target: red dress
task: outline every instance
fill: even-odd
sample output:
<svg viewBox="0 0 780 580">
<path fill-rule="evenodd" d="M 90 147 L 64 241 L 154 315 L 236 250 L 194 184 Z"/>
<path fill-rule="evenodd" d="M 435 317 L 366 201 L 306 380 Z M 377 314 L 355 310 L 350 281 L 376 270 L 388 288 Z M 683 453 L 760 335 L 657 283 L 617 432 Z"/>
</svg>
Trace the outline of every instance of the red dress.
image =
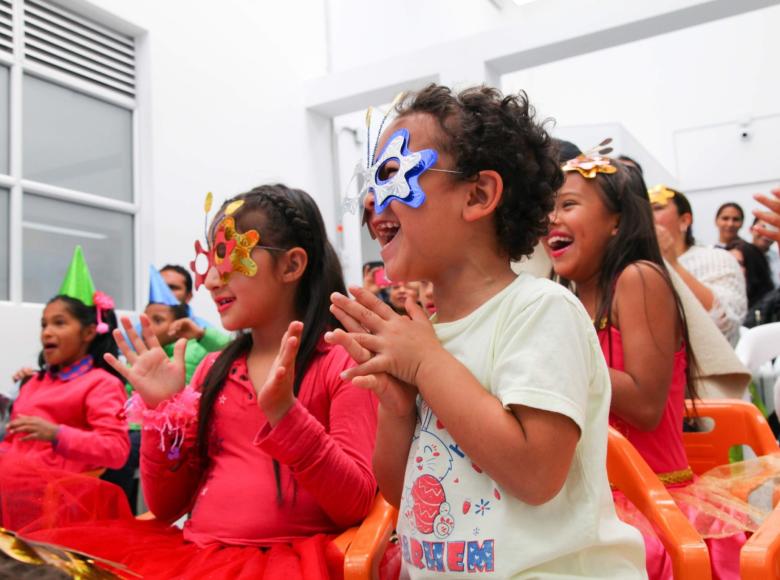
<svg viewBox="0 0 780 580">
<path fill-rule="evenodd" d="M 685 346 L 675 353 L 672 378 L 660 423 L 653 431 L 641 431 L 610 413 L 610 425 L 622 433 L 634 446 L 665 485 L 679 507 L 703 537 L 709 548 L 713 579 L 739 579 L 739 552 L 746 539 L 744 522 L 725 511 L 719 504 L 708 499 L 706 490 L 696 485 L 694 476 L 689 467 L 682 437 L 682 431 L 685 403 L 686 369 Z M 652 526 L 620 492 L 613 492 L 616 508 L 622 520 L 639 528 L 645 540 L 647 570 L 650 579 L 672 579 L 672 563 L 662 543 L 653 530 Z M 598 332 L 602 350 L 610 367 L 621 371 L 625 370 L 622 340 L 619 330 L 611 326 Z"/>
<path fill-rule="evenodd" d="M 376 493 L 376 482 L 370 467 L 376 427 L 376 400 L 370 393 L 340 379 L 340 372 L 354 364 L 343 349 L 321 344 L 304 377 L 296 403 L 280 423 L 272 429 L 260 410 L 248 375 L 245 357 L 236 360 L 214 405 L 208 464 L 204 465 L 194 452 L 195 424 L 189 426 L 178 456 L 169 453 L 172 442 L 149 430 L 143 432 L 141 454 L 142 482 L 146 499 L 157 521 L 138 521 L 126 516 L 88 526 L 41 530 L 28 535 L 123 563 L 145 578 L 319 578 L 340 577 L 343 561 L 329 540 L 347 528 L 360 522 L 369 511 Z M 206 357 L 192 378 L 192 386 L 198 391 L 218 353 Z M 187 513 L 191 514 L 182 531 L 167 524 Z M 277 494 L 274 458 L 280 466 L 281 500 Z"/>
</svg>

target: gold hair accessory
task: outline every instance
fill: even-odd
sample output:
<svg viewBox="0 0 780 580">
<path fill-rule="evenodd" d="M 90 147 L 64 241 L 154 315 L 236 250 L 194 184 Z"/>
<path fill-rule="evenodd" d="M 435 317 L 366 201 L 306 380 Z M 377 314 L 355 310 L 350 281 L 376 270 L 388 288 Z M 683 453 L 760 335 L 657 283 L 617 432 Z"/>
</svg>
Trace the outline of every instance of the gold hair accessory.
<svg viewBox="0 0 780 580">
<path fill-rule="evenodd" d="M 594 179 L 598 173 L 611 174 L 617 171 L 610 158 L 605 156 L 614 149 L 607 146 L 612 142 L 612 138 L 606 138 L 596 146 L 568 161 L 562 167 L 562 172 L 578 171 L 584 177 L 588 179 Z"/>
<path fill-rule="evenodd" d="M 663 207 L 667 205 L 670 200 L 674 198 L 675 192 L 671 190 L 661 183 L 648 190 L 649 202 L 654 205 L 656 204 Z"/>
</svg>

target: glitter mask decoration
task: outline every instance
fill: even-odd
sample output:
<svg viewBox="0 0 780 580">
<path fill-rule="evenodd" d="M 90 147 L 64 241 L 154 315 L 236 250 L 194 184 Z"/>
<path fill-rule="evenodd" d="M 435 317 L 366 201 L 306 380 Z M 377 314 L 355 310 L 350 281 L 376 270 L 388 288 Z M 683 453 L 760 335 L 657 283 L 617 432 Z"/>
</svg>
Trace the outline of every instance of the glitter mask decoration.
<svg viewBox="0 0 780 580">
<path fill-rule="evenodd" d="M 195 275 L 194 281 L 196 291 L 203 284 L 211 268 L 216 268 L 223 282 L 226 282 L 234 271 L 250 277 L 257 273 L 257 265 L 251 257 L 252 250 L 256 247 L 271 249 L 279 249 L 265 246 L 258 246 L 260 239 L 260 234 L 253 229 L 243 233 L 238 232 L 233 214 L 244 204 L 244 200 L 238 200 L 226 205 L 224 212 L 224 216 L 214 230 L 214 243 L 207 251 L 198 239 L 195 243 L 195 259 L 190 262 L 190 268 Z M 205 203 L 204 210 L 206 214 L 206 239 L 208 239 L 208 217 L 213 201 L 212 193 L 208 192 Z M 197 270 L 197 260 L 201 255 L 205 257 L 207 262 L 206 268 L 202 272 Z"/>
<path fill-rule="evenodd" d="M 610 158 L 604 157 L 614 149 L 608 146 L 612 141 L 612 138 L 607 138 L 596 146 L 572 159 L 567 161 L 561 168 L 564 173 L 574 171 L 578 171 L 585 179 L 594 179 L 598 173 L 612 174 L 617 171 Z"/>
<path fill-rule="evenodd" d="M 661 183 L 648 190 L 648 195 L 651 205 L 658 205 L 664 208 L 668 203 L 668 202 L 674 198 L 675 192 L 671 190 Z"/>
<path fill-rule="evenodd" d="M 371 131 L 371 121 L 373 109 L 369 108 L 366 116 L 367 136 L 366 167 L 359 162 L 355 168 L 350 186 L 354 180 L 357 186 L 357 195 L 347 196 L 344 201 L 344 210 L 355 214 L 369 192 L 375 195 L 375 212 L 381 214 L 393 199 L 414 208 L 419 207 L 425 200 L 425 194 L 418 181 L 421 174 L 427 171 L 434 171 L 457 174 L 461 172 L 432 167 L 438 159 L 438 152 L 432 148 L 418 151 L 409 151 L 410 136 L 407 129 L 399 129 L 392 134 L 377 157 L 376 150 L 389 114 L 403 97 L 403 93 L 397 96 L 382 119 L 372 146 Z M 392 176 L 383 179 L 382 173 L 392 164 L 396 170 Z"/>
</svg>

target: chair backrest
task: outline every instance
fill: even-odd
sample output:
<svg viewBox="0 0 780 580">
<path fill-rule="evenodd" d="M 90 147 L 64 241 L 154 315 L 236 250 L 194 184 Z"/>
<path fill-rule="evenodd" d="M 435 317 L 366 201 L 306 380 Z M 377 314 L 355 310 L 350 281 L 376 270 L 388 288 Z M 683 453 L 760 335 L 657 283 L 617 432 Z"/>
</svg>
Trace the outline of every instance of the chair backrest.
<svg viewBox="0 0 780 580">
<path fill-rule="evenodd" d="M 607 467 L 609 479 L 612 485 L 622 492 L 654 526 L 672 561 L 675 580 L 696 579 L 705 580 L 711 578 L 710 560 L 707 547 L 692 525 L 679 509 L 663 485 L 638 452 L 628 440 L 617 431 L 610 427 L 609 432 L 607 459 Z"/>
<path fill-rule="evenodd" d="M 747 402 L 734 399 L 719 399 L 717 400 L 695 400 L 695 411 L 698 417 L 710 420 L 701 422 L 706 426 L 714 421 L 711 431 L 683 432 L 683 439 L 689 463 L 694 473 L 699 475 L 713 468 L 729 463 L 729 450 L 733 445 L 749 445 L 757 455 L 765 455 L 780 450 L 768 424 L 757 407 Z M 685 402 L 689 415 L 693 413 L 694 403 L 689 400 Z"/>
</svg>

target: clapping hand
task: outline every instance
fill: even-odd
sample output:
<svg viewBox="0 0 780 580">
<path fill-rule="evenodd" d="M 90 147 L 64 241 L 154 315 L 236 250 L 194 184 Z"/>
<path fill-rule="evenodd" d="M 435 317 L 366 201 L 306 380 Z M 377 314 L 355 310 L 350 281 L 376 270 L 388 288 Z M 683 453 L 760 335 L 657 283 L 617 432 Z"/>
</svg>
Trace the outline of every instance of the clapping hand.
<svg viewBox="0 0 780 580">
<path fill-rule="evenodd" d="M 185 386 L 185 366 L 184 359 L 186 339 L 179 339 L 174 346 L 173 359 L 169 359 L 151 329 L 149 318 L 144 313 L 140 317 L 142 334 L 139 338 L 128 317 L 122 317 L 121 322 L 133 347 L 132 349 L 118 329 L 114 329 L 114 337 L 120 350 L 128 362 L 124 364 L 111 354 L 104 355 L 105 360 L 131 385 L 144 401 L 148 407 L 153 408 L 182 390 Z"/>
</svg>

